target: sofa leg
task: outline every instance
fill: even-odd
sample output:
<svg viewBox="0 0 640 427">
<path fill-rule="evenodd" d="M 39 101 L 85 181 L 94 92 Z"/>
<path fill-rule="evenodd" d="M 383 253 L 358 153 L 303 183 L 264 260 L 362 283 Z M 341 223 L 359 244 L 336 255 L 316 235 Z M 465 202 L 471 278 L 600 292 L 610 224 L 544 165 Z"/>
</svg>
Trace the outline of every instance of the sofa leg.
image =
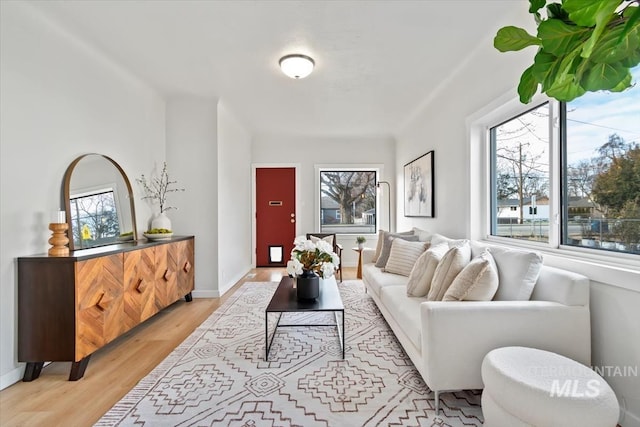
<svg viewBox="0 0 640 427">
<path fill-rule="evenodd" d="M 439 396 L 440 392 L 436 390 L 434 391 L 435 397 L 435 409 L 436 417 L 439 413 Z"/>
</svg>

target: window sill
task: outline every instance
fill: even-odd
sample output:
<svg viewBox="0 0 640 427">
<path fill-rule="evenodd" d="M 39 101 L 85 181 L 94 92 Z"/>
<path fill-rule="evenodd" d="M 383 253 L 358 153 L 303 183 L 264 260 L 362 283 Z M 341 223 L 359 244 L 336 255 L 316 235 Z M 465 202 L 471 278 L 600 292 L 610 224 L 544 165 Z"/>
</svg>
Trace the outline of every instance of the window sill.
<svg viewBox="0 0 640 427">
<path fill-rule="evenodd" d="M 543 256 L 545 265 L 551 266 L 577 272 L 586 276 L 591 280 L 636 292 L 640 292 L 640 256 L 631 254 L 602 255 L 599 251 L 586 248 L 577 248 L 563 245 L 559 248 L 551 248 L 547 245 L 535 242 L 515 241 L 511 239 L 488 236 L 481 241 L 485 243 L 497 245 L 516 249 L 535 250 L 540 252 Z"/>
</svg>

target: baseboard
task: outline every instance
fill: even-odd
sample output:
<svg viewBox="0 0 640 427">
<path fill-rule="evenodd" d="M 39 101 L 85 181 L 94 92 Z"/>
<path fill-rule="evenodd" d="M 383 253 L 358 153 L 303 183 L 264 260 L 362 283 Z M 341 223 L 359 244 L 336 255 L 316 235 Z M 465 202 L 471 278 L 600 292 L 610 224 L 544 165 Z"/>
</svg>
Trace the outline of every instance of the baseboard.
<svg viewBox="0 0 640 427">
<path fill-rule="evenodd" d="M 192 292 L 192 297 L 195 298 L 219 298 L 220 294 L 218 290 L 195 290 L 193 291 Z"/>
<path fill-rule="evenodd" d="M 0 377 L 0 390 L 3 390 L 8 387 L 18 382 L 22 379 L 24 372 L 24 364 L 21 364 L 20 366 L 12 370 L 5 374 Z"/>
</svg>

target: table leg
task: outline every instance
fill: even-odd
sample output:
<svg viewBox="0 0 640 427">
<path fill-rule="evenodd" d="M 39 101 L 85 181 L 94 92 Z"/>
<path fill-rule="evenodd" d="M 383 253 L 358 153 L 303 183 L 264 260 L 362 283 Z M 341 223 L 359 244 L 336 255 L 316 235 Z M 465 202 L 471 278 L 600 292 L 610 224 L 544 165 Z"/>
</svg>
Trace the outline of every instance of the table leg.
<svg viewBox="0 0 640 427">
<path fill-rule="evenodd" d="M 362 279 L 362 250 L 360 250 L 358 251 L 359 255 L 357 271 L 357 279 Z"/>
</svg>

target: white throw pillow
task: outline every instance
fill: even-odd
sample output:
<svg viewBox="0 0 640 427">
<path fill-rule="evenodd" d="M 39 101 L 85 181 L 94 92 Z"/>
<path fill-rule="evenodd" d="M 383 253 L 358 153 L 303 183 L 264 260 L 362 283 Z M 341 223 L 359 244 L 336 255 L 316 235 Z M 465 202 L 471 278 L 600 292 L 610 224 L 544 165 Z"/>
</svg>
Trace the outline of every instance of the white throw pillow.
<svg viewBox="0 0 640 427">
<path fill-rule="evenodd" d="M 407 276 L 409 276 L 416 261 L 428 247 L 428 243 L 422 242 L 412 242 L 397 238 L 392 241 L 391 248 L 387 263 L 384 269 L 385 272 Z"/>
<path fill-rule="evenodd" d="M 449 249 L 448 244 L 440 244 L 442 245 L 432 246 L 418 258 L 410 274 L 407 284 L 407 295 L 414 297 L 426 297 L 430 289 L 434 273 L 440 260 Z"/>
<path fill-rule="evenodd" d="M 382 248 L 378 258 L 375 264 L 376 267 L 381 268 L 385 268 L 389 257 L 393 240 L 398 238 L 410 241 L 417 241 L 418 237 L 411 234 L 407 234 L 393 233 L 384 232 L 383 239 Z"/>
<path fill-rule="evenodd" d="M 435 246 L 435 245 L 439 245 L 443 243 L 447 243 L 450 247 L 457 246 L 463 244 L 469 240 L 463 239 L 452 239 L 443 235 L 439 234 L 436 233 L 431 236 L 431 244 Z"/>
<path fill-rule="evenodd" d="M 384 230 L 380 229 L 378 233 L 378 238 L 375 252 L 373 257 L 372 260 L 373 263 L 376 263 L 378 259 L 381 252 L 383 242 L 384 238 Z"/>
<path fill-rule="evenodd" d="M 317 243 L 318 241 L 323 240 L 331 245 L 332 249 L 334 246 L 334 236 L 332 235 L 326 236 L 321 238 L 313 235 L 310 235 L 310 239 L 313 243 Z"/>
<path fill-rule="evenodd" d="M 493 299 L 496 300 L 508 301 L 529 300 L 533 292 L 534 286 L 538 279 L 543 262 L 542 255 L 537 252 L 512 249 L 496 246 L 488 246 L 473 241 L 472 248 L 473 252 L 478 252 L 488 247 L 496 263 L 499 277 L 499 287 Z"/>
<path fill-rule="evenodd" d="M 471 251 L 468 240 L 457 246 L 450 248 L 442 258 L 436 268 L 429 292 L 427 298 L 430 301 L 441 301 L 449 287 L 455 278 L 464 268 L 470 261 Z"/>
<path fill-rule="evenodd" d="M 497 267 L 492 255 L 487 249 L 480 256 L 473 258 L 455 278 L 443 297 L 443 301 L 491 301 L 493 298 L 498 288 L 499 282 Z"/>
<path fill-rule="evenodd" d="M 418 240 L 422 242 L 430 242 L 433 235 L 434 234 L 430 232 L 416 227 L 413 227 L 413 234 L 417 236 L 418 236 Z"/>
</svg>

